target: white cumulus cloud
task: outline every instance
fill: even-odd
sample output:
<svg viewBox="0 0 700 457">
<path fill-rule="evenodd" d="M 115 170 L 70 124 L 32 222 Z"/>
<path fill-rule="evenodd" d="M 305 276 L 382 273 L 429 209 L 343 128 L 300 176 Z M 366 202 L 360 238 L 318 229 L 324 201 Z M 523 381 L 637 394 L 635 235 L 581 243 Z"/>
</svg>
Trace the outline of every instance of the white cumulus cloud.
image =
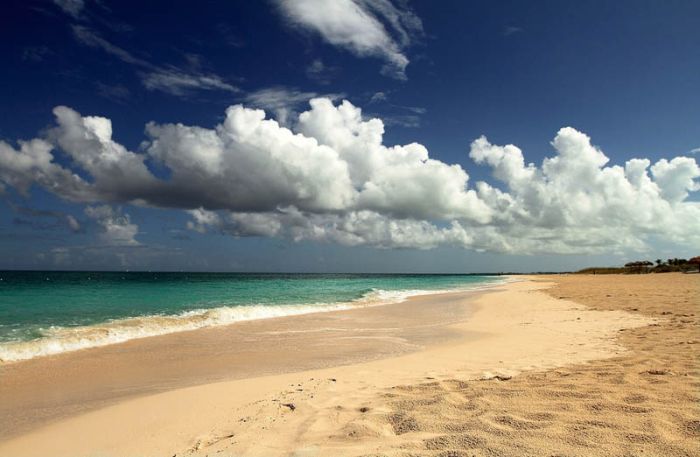
<svg viewBox="0 0 700 457">
<path fill-rule="evenodd" d="M 13 188 L 26 196 L 35 184 L 65 199 L 78 202 L 109 204 L 134 204 L 187 210 L 192 218 L 187 228 L 203 233 L 208 231 L 236 236 L 262 236 L 392 248 L 430 248 L 441 245 L 499 252 L 536 253 L 593 253 L 639 251 L 660 240 L 688 247 L 700 245 L 700 204 L 690 196 L 699 190 L 700 168 L 692 157 L 673 157 L 655 162 L 640 157 L 616 165 L 583 133 L 569 127 L 559 130 L 552 142 L 553 153 L 539 164 L 528 163 L 517 145 L 492 145 L 485 136 L 473 141 L 468 155 L 477 165 L 490 167 L 494 180 L 472 183 L 464 167 L 436 160 L 422 144 L 386 145 L 383 121 L 377 118 L 366 119 L 359 108 L 347 101 L 335 103 L 330 98 L 314 98 L 308 110 L 293 117 L 288 128 L 267 117 L 264 111 L 239 105 L 229 107 L 222 123 L 213 127 L 150 123 L 146 127 L 147 139 L 136 153 L 115 142 L 109 118 L 82 115 L 67 107 L 55 107 L 56 126 L 33 140 L 18 142 L 18 147 L 0 141 L 0 188 Z M 138 227 L 111 206 L 92 206 L 85 212 L 103 227 L 105 239 L 125 245 L 134 244 Z M 167 179 L 154 176 L 150 163 L 168 170 Z M 56 160 L 55 149 L 60 149 L 71 162 L 65 165 Z"/>
<path fill-rule="evenodd" d="M 642 249 L 646 238 L 651 235 L 675 239 L 691 246 L 699 241 L 692 231 L 700 226 L 700 204 L 684 200 L 690 190 L 696 189 L 700 170 L 694 160 L 686 157 L 677 157 L 668 162 L 664 158 L 651 167 L 651 176 L 648 172 L 650 161 L 645 159 L 632 159 L 622 167 L 617 165 L 607 166 L 609 159 L 601 150 L 592 145 L 588 136 L 568 126 L 560 130 L 552 143 L 556 153 L 553 157 L 545 158 L 540 168 L 532 164 L 525 165 L 521 150 L 514 145 L 494 146 L 483 136 L 472 143 L 470 156 L 475 162 L 488 164 L 492 168 L 494 177 L 506 186 L 507 191 L 503 192 L 486 183 L 478 183 L 479 196 L 497 210 L 493 225 L 500 228 L 500 236 L 512 243 L 523 246 L 529 251 L 538 251 L 537 246 L 528 244 L 542 241 L 544 247 L 561 245 L 553 251 L 563 252 L 581 250 L 603 251 L 606 246 L 612 246 Z M 519 240 L 525 230 L 527 236 Z"/>
</svg>

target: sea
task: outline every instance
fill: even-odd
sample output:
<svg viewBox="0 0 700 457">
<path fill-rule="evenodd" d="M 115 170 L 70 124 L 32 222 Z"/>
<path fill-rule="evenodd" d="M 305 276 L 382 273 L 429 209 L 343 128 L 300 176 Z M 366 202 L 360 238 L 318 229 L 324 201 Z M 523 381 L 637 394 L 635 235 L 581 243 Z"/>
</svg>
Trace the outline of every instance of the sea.
<svg viewBox="0 0 700 457">
<path fill-rule="evenodd" d="M 498 276 L 439 274 L 275 274 L 154 272 L 76 272 L 4 271 L 0 274 L 0 364 L 75 350 L 118 343 L 133 339 L 227 324 L 241 321 L 347 309 L 400 302 L 412 296 L 433 293 L 479 289 L 506 280 Z"/>
</svg>

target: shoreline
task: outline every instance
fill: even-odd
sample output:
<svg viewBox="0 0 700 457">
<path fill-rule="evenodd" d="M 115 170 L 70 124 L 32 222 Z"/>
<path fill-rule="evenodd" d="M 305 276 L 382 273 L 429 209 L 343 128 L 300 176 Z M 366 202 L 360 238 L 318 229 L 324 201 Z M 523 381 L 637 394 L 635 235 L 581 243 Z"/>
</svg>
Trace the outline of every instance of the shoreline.
<svg viewBox="0 0 700 457">
<path fill-rule="evenodd" d="M 505 282 L 462 291 L 415 295 L 400 302 L 244 321 L 129 340 L 124 342 L 49 355 L 0 365 L 4 391 L 10 400 L 0 404 L 0 442 L 43 425 L 134 398 L 207 383 L 296 372 L 329 366 L 340 366 L 397 356 L 418 350 L 424 345 L 456 337 L 448 331 L 442 333 L 438 330 L 457 320 L 466 319 L 470 312 L 468 303 L 473 297 L 500 288 Z M 325 340 L 335 340 L 328 349 L 307 354 L 302 349 L 305 344 L 316 344 Z M 400 316 L 399 327 L 386 327 L 380 322 Z M 441 307 L 427 312 L 421 306 L 436 299 Z M 43 373 L 52 373 L 49 379 Z"/>
<path fill-rule="evenodd" d="M 408 289 L 386 290 L 373 290 L 349 301 L 322 303 L 310 303 L 267 305 L 241 305 L 200 308 L 169 315 L 156 314 L 119 318 L 84 326 L 69 327 L 59 327 L 52 330 L 53 335 L 33 340 L 12 342 L 0 344 L 0 367 L 10 364 L 48 356 L 124 343 L 129 341 L 203 329 L 226 326 L 241 322 L 297 316 L 318 313 L 350 310 L 355 309 L 401 303 L 413 297 L 468 292 L 479 292 L 514 280 L 509 275 L 501 278 L 488 280 L 480 284 L 463 286 L 455 289 L 418 290 Z"/>
<path fill-rule="evenodd" d="M 278 426 L 286 421 L 318 420 L 319 414 L 326 423 L 333 416 L 346 416 L 347 426 L 357 419 L 357 408 L 339 414 L 337 402 L 357 404 L 375 402 L 378 393 L 399 385 L 446 377 L 464 379 L 507 379 L 523 372 L 542 370 L 617 356 L 625 351 L 614 339 L 620 329 L 634 328 L 650 324 L 655 320 L 623 311 L 595 311 L 573 302 L 549 297 L 541 290 L 552 285 L 528 277 L 470 297 L 429 296 L 412 299 L 399 304 L 322 314 L 336 324 L 349 321 L 348 314 L 358 314 L 349 326 L 356 331 L 358 322 L 367 327 L 352 335 L 336 333 L 335 338 L 295 327 L 314 314 L 289 318 L 292 327 L 277 326 L 273 333 L 275 341 L 282 335 L 304 335 L 302 351 L 314 364 L 284 373 L 269 368 L 279 361 L 254 356 L 247 361 L 267 365 L 268 371 L 237 379 L 222 380 L 196 369 L 197 385 L 184 387 L 171 384 L 162 390 L 148 391 L 94 408 L 87 412 L 73 411 L 38 428 L 34 425 L 0 443 L 0 453 L 14 456 L 46 454 L 47 449 L 35 443 L 52 443 L 50 455 L 91 455 L 98 451 L 103 455 L 178 455 L 185 450 L 191 453 L 216 445 L 234 445 L 221 436 L 236 436 L 237 449 L 247 455 L 269 455 L 273 450 L 254 447 L 244 436 L 257 430 L 273 428 L 269 418 Z M 352 361 L 346 358 L 344 365 L 333 364 L 340 349 L 359 346 L 378 358 Z M 338 456 L 353 448 L 341 440 L 332 446 Z M 378 441 L 390 440 L 386 427 L 370 433 Z M 278 445 L 296 449 L 304 443 L 280 441 Z M 35 386 L 26 387 L 27 373 L 19 373 L 27 391 L 36 392 Z M 169 372 L 160 366 L 157 371 L 162 382 Z M 189 366 L 178 365 L 179 374 L 188 372 Z M 377 324 L 390 321 L 397 325 L 390 327 Z M 221 334 L 211 336 L 221 344 Z M 115 373 L 124 373 L 124 368 L 116 367 Z M 102 435 L 103 430 L 110 430 L 109 438 Z M 401 318 L 413 320 L 409 327 Z M 318 321 L 308 323 L 318 330 Z M 284 403 L 296 405 L 293 410 Z"/>
</svg>

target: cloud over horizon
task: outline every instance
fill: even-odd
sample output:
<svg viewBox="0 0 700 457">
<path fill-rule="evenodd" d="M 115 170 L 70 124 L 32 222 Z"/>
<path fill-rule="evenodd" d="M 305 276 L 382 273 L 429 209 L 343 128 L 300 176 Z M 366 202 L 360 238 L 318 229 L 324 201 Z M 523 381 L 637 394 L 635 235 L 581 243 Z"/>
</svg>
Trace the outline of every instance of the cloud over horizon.
<svg viewBox="0 0 700 457">
<path fill-rule="evenodd" d="M 85 213 L 87 217 L 95 221 L 101 228 L 100 238 L 107 246 L 136 246 L 140 244 L 135 238 L 138 232 L 138 225 L 131 223 L 129 215 L 124 213 L 118 208 L 116 209 L 108 205 L 102 205 L 98 206 L 89 206 L 85 208 Z"/>
<path fill-rule="evenodd" d="M 277 237 L 379 247 L 426 249 L 446 245 L 481 251 L 520 253 L 588 253 L 642 251 L 657 237 L 684 246 L 700 246 L 700 202 L 688 200 L 689 193 L 700 190 L 700 168 L 693 157 L 676 157 L 651 163 L 648 159 L 632 159 L 621 165 L 610 165 L 608 157 L 585 134 L 570 127 L 561 128 L 551 143 L 555 153 L 538 164 L 527 163 L 521 150 L 514 145 L 494 146 L 483 136 L 472 142 L 468 156 L 478 165 L 489 167 L 498 185 L 481 181 L 471 184 L 465 168 L 433 159 L 422 144 L 384 145 L 384 123 L 379 118 L 363 119 L 362 110 L 346 100 L 336 104 L 330 98 L 313 98 L 309 109 L 288 122 L 289 128 L 266 116 L 264 111 L 235 104 L 227 109 L 224 121 L 212 128 L 150 122 L 146 127 L 147 138 L 139 152 L 130 151 L 114 140 L 110 119 L 97 116 L 84 116 L 67 107 L 55 107 L 56 125 L 38 138 L 18 142 L 18 148 L 0 140 L 0 188 L 11 188 L 26 196 L 34 184 L 68 201 L 90 204 L 85 213 L 102 227 L 105 242 L 134 246 L 138 227 L 124 214 L 108 205 L 127 204 L 186 210 L 191 218 L 187 228 L 199 232 L 217 232 L 235 236 Z M 168 170 L 167 179 L 155 176 L 149 163 Z M 57 162 L 56 149 L 70 158 L 70 165 Z"/>
</svg>

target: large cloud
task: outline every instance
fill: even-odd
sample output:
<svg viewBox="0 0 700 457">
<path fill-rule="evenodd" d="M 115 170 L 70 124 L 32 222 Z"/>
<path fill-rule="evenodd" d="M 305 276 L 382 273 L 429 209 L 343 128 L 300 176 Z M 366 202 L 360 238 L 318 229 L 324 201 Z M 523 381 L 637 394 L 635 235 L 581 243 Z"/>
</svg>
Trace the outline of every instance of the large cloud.
<svg viewBox="0 0 700 457">
<path fill-rule="evenodd" d="M 341 210 L 351 205 L 356 193 L 350 182 L 348 166 L 334 149 L 320 144 L 314 139 L 279 126 L 276 121 L 265 119 L 265 111 L 248 109 L 238 105 L 229 108 L 224 122 L 215 129 L 205 129 L 177 124 L 159 125 L 151 123 L 146 127 L 151 140 L 147 153 L 173 171 L 168 187 L 178 189 L 178 194 L 187 194 L 188 206 L 198 205 L 210 208 L 240 211 L 262 211 L 292 205 L 307 211 Z M 151 198 L 156 204 L 164 203 L 174 206 L 181 204 L 178 200 L 164 201 L 162 194 Z M 165 192 L 166 200 L 170 194 Z"/>
<path fill-rule="evenodd" d="M 337 108 L 327 99 L 320 98 L 311 101 L 311 110 L 300 114 L 298 128 L 305 135 L 313 138 L 337 151 L 342 160 L 347 163 L 353 184 L 359 191 L 356 207 L 404 218 L 411 217 L 419 219 L 449 219 L 462 218 L 488 223 L 491 210 L 478 199 L 474 191 L 466 189 L 468 175 L 461 167 L 430 159 L 426 148 L 418 143 L 389 147 L 383 145 L 384 124 L 378 119 L 363 121 L 361 110 L 344 100 Z"/>
<path fill-rule="evenodd" d="M 0 188 L 11 187 L 25 194 L 36 184 L 65 199 L 78 202 L 125 203 L 185 209 L 193 216 L 188 228 L 201 232 L 214 231 L 236 236 L 280 237 L 382 247 L 431 248 L 442 244 L 496 252 L 562 253 L 642 250 L 657 237 L 686 246 L 700 245 L 700 203 L 688 200 L 689 193 L 697 191 L 700 168 L 692 157 L 677 157 L 652 164 L 648 159 L 632 159 L 622 166 L 608 164 L 609 158 L 584 134 L 572 128 L 562 128 L 552 142 L 555 154 L 538 165 L 526 163 L 521 150 L 514 145 L 496 146 L 483 137 L 473 141 L 469 155 L 476 163 L 490 167 L 498 186 L 481 181 L 471 187 L 465 169 L 431 158 L 426 148 L 418 143 L 388 146 L 383 142 L 384 124 L 380 119 L 363 119 L 361 110 L 346 101 L 336 105 L 328 98 L 318 98 L 286 128 L 265 117 L 265 112 L 238 105 L 228 108 L 224 122 L 212 128 L 149 122 L 141 152 L 131 152 L 113 139 L 111 122 L 103 117 L 85 116 L 63 106 L 53 110 L 58 124 L 41 138 L 19 143 L 19 149 L 0 141 Z M 122 225 L 109 223 L 128 245 L 136 232 L 128 220 Z M 56 159 L 57 148 L 69 158 L 70 166 L 61 165 Z M 123 221 L 122 216 L 103 217 L 96 221 Z M 153 165 L 164 171 L 165 178 L 152 174 Z"/>
<path fill-rule="evenodd" d="M 677 157 L 669 162 L 664 158 L 651 167 L 651 177 L 648 172 L 650 161 L 645 159 L 631 159 L 624 166 L 606 166 L 609 160 L 602 151 L 592 145 L 588 136 L 568 126 L 560 130 L 552 143 L 557 155 L 545 159 L 539 169 L 532 164 L 526 166 L 520 149 L 512 145 L 503 147 L 491 145 L 483 136 L 472 143 L 470 157 L 478 163 L 485 163 L 492 167 L 495 178 L 507 186 L 506 194 L 484 182 L 478 185 L 479 196 L 497 210 L 494 225 L 500 227 L 501 236 L 516 241 L 525 228 L 525 237 L 520 244 L 543 237 L 546 246 L 561 244 L 557 251 L 576 251 L 576 246 L 585 251 L 587 246 L 601 250 L 611 247 L 643 248 L 645 238 L 654 234 L 696 246 L 700 240 L 693 232 L 700 228 L 700 203 L 684 201 L 690 191 L 699 189 L 695 181 L 700 175 L 700 169 L 693 158 Z"/>
</svg>

